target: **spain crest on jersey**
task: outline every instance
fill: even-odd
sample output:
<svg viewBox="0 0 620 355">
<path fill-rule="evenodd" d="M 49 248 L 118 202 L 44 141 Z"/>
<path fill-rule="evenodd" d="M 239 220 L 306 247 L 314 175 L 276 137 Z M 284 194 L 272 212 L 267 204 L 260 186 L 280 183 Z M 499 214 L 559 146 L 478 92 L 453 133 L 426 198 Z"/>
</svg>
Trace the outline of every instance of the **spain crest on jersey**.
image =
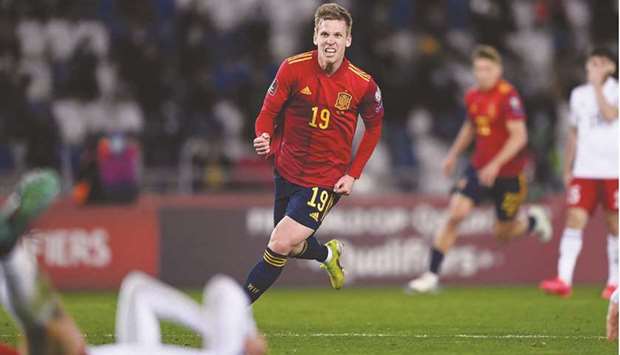
<svg viewBox="0 0 620 355">
<path fill-rule="evenodd" d="M 339 110 L 344 111 L 349 109 L 352 98 L 352 97 L 349 93 L 343 92 L 339 92 L 337 98 L 335 105 L 335 107 Z"/>
</svg>

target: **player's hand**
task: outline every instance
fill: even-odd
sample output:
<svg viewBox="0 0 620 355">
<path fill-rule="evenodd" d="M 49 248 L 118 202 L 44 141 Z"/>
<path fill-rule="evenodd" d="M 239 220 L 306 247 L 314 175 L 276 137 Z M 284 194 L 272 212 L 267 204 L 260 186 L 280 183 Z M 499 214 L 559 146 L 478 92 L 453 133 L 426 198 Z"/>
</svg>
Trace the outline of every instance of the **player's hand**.
<svg viewBox="0 0 620 355">
<path fill-rule="evenodd" d="M 356 179 L 349 175 L 344 175 L 344 176 L 340 178 L 334 187 L 334 192 L 340 194 L 349 195 L 352 191 L 353 185 Z"/>
<path fill-rule="evenodd" d="M 489 186 L 489 187 L 493 185 L 496 179 L 500 169 L 500 166 L 496 164 L 491 162 L 484 167 L 479 171 L 478 176 L 480 183 L 485 186 Z"/>
<path fill-rule="evenodd" d="M 618 319 L 619 313 L 618 308 L 618 304 L 610 300 L 607 317 L 606 331 L 607 339 L 612 342 L 618 338 Z"/>
<path fill-rule="evenodd" d="M 452 155 L 453 154 L 449 154 L 444 160 L 442 164 L 442 170 L 445 176 L 448 177 L 452 176 L 454 172 L 457 160 L 457 157 Z"/>
<path fill-rule="evenodd" d="M 266 340 L 263 335 L 259 334 L 253 336 L 248 336 L 245 341 L 244 352 L 245 355 L 262 355 L 266 354 L 267 350 L 267 344 Z"/>
<path fill-rule="evenodd" d="M 610 61 L 605 61 L 603 65 L 605 71 L 608 77 L 614 75 L 616 68 L 614 63 Z"/>
<path fill-rule="evenodd" d="M 593 59 L 593 65 L 589 68 L 588 73 L 588 82 L 594 86 L 599 87 L 603 85 L 604 81 L 610 73 L 611 68 L 607 65 L 600 59 Z"/>
<path fill-rule="evenodd" d="M 263 156 L 269 154 L 270 152 L 270 138 L 269 134 L 265 133 L 262 133 L 262 134 L 254 139 L 253 144 L 254 147 L 256 152 L 259 156 Z"/>
</svg>

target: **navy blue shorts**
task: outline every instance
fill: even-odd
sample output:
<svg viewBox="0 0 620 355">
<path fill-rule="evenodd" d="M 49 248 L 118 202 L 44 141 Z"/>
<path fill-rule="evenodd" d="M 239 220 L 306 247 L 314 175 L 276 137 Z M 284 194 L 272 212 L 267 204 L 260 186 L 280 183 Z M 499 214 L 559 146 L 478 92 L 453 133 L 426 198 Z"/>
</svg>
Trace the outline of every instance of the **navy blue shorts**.
<svg viewBox="0 0 620 355">
<path fill-rule="evenodd" d="M 329 189 L 325 189 L 320 187 L 304 187 L 291 183 L 275 172 L 275 192 L 274 215 L 274 227 L 286 215 L 301 224 L 316 231 L 319 227 L 327 214 L 340 198 L 340 195 Z"/>
<path fill-rule="evenodd" d="M 508 221 L 514 219 L 527 194 L 527 187 L 524 175 L 511 177 L 498 177 L 491 187 L 480 185 L 478 177 L 478 171 L 470 165 L 465 172 L 465 176 L 458 183 L 454 190 L 459 193 L 473 200 L 476 205 L 491 200 L 494 204 L 496 216 L 501 221 Z"/>
</svg>

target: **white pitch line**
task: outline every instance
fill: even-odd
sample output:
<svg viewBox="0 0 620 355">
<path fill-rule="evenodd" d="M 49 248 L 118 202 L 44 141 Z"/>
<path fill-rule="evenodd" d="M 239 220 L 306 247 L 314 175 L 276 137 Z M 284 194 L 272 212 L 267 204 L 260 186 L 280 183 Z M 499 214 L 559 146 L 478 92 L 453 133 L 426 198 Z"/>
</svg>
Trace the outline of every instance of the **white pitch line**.
<svg viewBox="0 0 620 355">
<path fill-rule="evenodd" d="M 306 334 L 296 333 L 268 333 L 267 336 L 280 337 L 391 337 L 414 338 L 453 338 L 486 339 L 582 339 L 580 340 L 588 339 L 597 340 L 606 338 L 602 336 L 556 335 L 522 334 L 489 335 L 471 334 L 436 335 L 426 334 L 408 334 L 372 333 L 310 333 Z"/>
<path fill-rule="evenodd" d="M 267 333 L 267 336 L 274 337 L 310 337 L 365 337 L 374 338 L 388 337 L 407 338 L 430 339 L 447 339 L 451 338 L 472 339 L 560 339 L 583 340 L 602 340 L 607 338 L 603 336 L 557 335 L 523 334 L 486 335 L 474 334 L 451 334 L 443 335 L 439 334 L 435 335 L 430 334 L 376 333 L 309 333 L 305 334 L 299 333 Z M 92 337 L 98 337 L 113 338 L 114 334 L 84 334 L 85 338 Z M 17 334 L 0 334 L 0 338 L 15 337 Z M 186 335 L 181 334 L 177 334 L 176 337 L 187 337 Z M 195 337 L 192 334 L 188 337 Z"/>
</svg>

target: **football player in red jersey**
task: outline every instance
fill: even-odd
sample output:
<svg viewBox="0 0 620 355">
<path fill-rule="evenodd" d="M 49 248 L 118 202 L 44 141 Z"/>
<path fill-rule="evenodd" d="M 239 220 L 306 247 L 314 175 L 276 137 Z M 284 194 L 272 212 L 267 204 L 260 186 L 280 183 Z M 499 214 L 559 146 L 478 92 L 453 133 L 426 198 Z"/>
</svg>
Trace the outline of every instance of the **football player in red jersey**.
<svg viewBox="0 0 620 355">
<path fill-rule="evenodd" d="M 527 141 L 526 117 L 518 94 L 512 85 L 502 78 L 502 64 L 501 57 L 495 49 L 489 46 L 478 46 L 472 56 L 473 70 L 477 85 L 466 93 L 465 100 L 468 117 L 465 121 L 443 164 L 443 170 L 446 175 L 452 174 L 459 156 L 475 140 L 475 149 L 464 178 L 458 182 L 448 209 L 448 217 L 436 235 L 430 257 L 429 271 L 407 284 L 407 289 L 412 292 L 430 292 L 437 288 L 439 280 L 439 270 L 445 254 L 452 246 L 457 238 L 459 225 L 471 212 L 476 205 L 487 199 L 493 201 L 497 218 L 494 228 L 494 234 L 500 240 L 510 240 L 536 231 L 541 241 L 546 242 L 551 239 L 551 225 L 544 211 L 539 207 L 534 207 L 529 210 L 529 216 L 518 216 L 518 211 L 527 193 L 522 170 L 525 162 L 524 151 Z"/>
<path fill-rule="evenodd" d="M 256 136 L 254 147 L 259 156 L 273 156 L 275 175 L 274 229 L 262 258 L 249 274 L 245 286 L 250 299 L 254 301 L 273 284 L 280 274 L 289 257 L 317 260 L 328 273 L 332 287 L 339 289 L 344 285 L 344 275 L 339 261 L 342 251 L 342 243 L 336 239 L 322 245 L 314 235 L 325 216 L 342 195 L 351 194 L 355 180 L 360 176 L 380 137 L 383 111 L 381 92 L 372 77 L 345 59 L 345 49 L 351 45 L 352 18 L 348 11 L 340 5 L 329 3 L 320 6 L 315 13 L 314 43 L 316 50 L 292 56 L 283 61 L 268 92 L 256 121 Z M 352 159 L 352 143 L 358 115 L 364 120 L 365 132 L 354 159 Z"/>
</svg>

